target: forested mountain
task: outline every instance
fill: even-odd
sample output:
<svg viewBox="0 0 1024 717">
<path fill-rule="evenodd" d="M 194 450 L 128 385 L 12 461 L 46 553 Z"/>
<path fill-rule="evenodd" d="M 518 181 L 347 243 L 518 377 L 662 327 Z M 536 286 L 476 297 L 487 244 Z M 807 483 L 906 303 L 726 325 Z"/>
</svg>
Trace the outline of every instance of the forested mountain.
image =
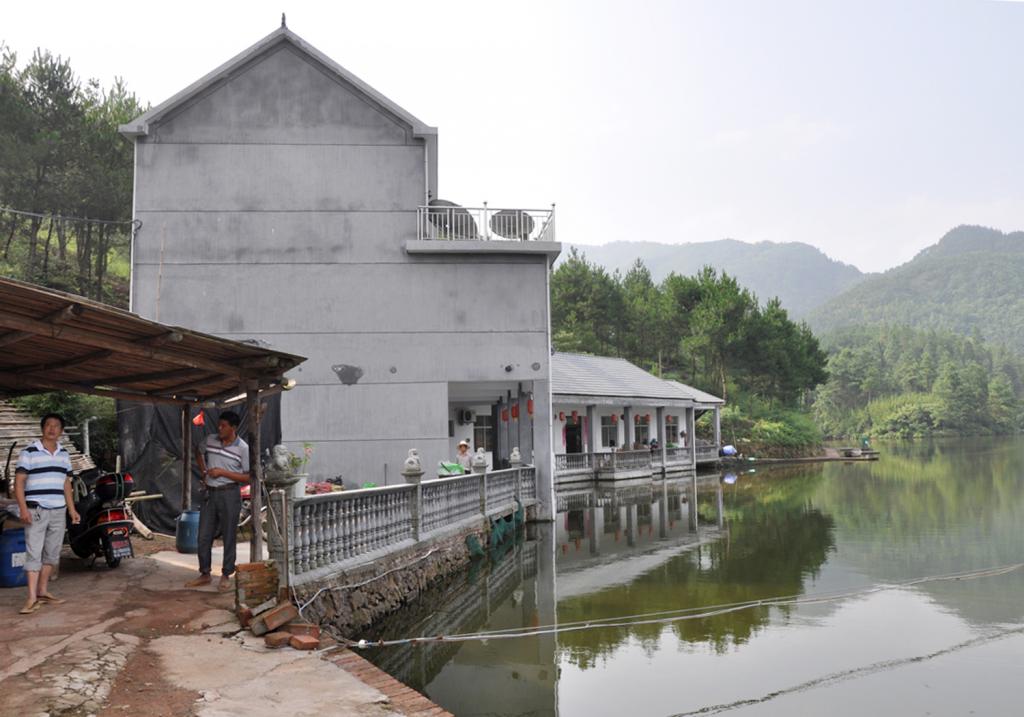
<svg viewBox="0 0 1024 717">
<path fill-rule="evenodd" d="M 821 429 L 830 436 L 891 435 L 907 437 L 946 433 L 968 434 L 1017 432 L 1022 426 L 1021 408 L 1024 403 L 1024 361 L 1010 351 L 976 339 L 934 330 L 915 330 L 907 327 L 875 326 L 843 330 L 830 335 L 825 342 L 829 352 L 828 381 L 817 389 L 814 410 Z"/>
<path fill-rule="evenodd" d="M 849 327 L 884 324 L 945 331 L 967 336 L 980 336 L 991 343 L 1003 345 L 1024 354 L 1024 232 L 1005 233 L 980 226 L 960 226 L 950 231 L 935 245 L 924 250 L 908 263 L 867 279 L 836 297 L 806 318 L 818 336 Z"/>
<path fill-rule="evenodd" d="M 831 259 L 815 247 L 801 243 L 746 242 L 727 239 L 705 243 L 665 244 L 650 242 L 614 242 L 600 246 L 577 246 L 588 260 L 612 273 L 617 270 L 624 275 L 638 259 L 650 269 L 654 282 L 660 282 L 672 273 L 682 276 L 695 275 L 707 266 L 726 272 L 755 295 L 763 303 L 775 297 L 779 298 L 783 307 L 795 318 L 801 318 L 844 290 L 861 282 L 866 277 L 857 268 Z M 567 251 L 562 254 L 562 261 L 569 255 Z"/>
</svg>

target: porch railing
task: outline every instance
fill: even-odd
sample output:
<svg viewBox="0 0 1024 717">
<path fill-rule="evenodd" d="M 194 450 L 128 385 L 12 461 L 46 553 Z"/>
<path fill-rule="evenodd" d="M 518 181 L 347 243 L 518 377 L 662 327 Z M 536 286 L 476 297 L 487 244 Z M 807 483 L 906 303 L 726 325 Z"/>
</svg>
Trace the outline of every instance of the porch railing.
<svg viewBox="0 0 1024 717">
<path fill-rule="evenodd" d="M 491 208 L 486 205 L 478 208 L 451 206 L 420 206 L 417 210 L 418 240 L 511 241 L 555 241 L 555 214 L 554 205 L 549 209 L 503 209 Z"/>
<path fill-rule="evenodd" d="M 650 469 L 652 465 L 652 458 L 650 449 L 619 451 L 594 454 L 596 467 L 599 471 L 606 470 L 625 470 Z"/>
<path fill-rule="evenodd" d="M 395 550 L 410 546 L 452 527 L 504 513 L 514 507 L 517 500 L 526 506 L 536 502 L 536 471 L 531 465 L 506 470 L 426 481 L 421 483 L 329 493 L 290 500 L 286 551 L 283 542 L 272 541 L 271 552 L 287 553 L 289 577 L 292 583 L 303 581 L 304 577 L 316 572 L 350 568 Z"/>
<path fill-rule="evenodd" d="M 665 459 L 667 465 L 674 465 L 688 462 L 689 458 L 689 450 L 685 447 L 667 447 L 665 450 Z M 661 453 L 660 449 L 655 449 L 652 453 L 653 464 L 660 465 L 661 461 Z"/>
<path fill-rule="evenodd" d="M 594 465 L 593 453 L 572 453 L 568 454 L 555 454 L 555 467 L 556 471 L 581 471 L 592 470 Z"/>
<path fill-rule="evenodd" d="M 696 452 L 696 460 L 700 462 L 708 462 L 718 460 L 718 446 L 712 443 L 698 443 L 695 448 Z"/>
</svg>

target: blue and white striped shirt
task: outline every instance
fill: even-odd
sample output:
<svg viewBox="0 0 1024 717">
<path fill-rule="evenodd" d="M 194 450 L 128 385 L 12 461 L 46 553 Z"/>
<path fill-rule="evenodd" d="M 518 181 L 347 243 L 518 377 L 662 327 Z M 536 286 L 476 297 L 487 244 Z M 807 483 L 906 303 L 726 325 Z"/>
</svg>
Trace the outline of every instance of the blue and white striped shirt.
<svg viewBox="0 0 1024 717">
<path fill-rule="evenodd" d="M 34 444 L 22 450 L 19 455 L 16 472 L 27 474 L 25 485 L 26 502 L 34 502 L 45 508 L 60 508 L 66 505 L 64 490 L 64 485 L 67 478 L 72 475 L 72 469 L 69 452 L 58 443 L 55 452 L 51 454 L 38 439 Z"/>
</svg>

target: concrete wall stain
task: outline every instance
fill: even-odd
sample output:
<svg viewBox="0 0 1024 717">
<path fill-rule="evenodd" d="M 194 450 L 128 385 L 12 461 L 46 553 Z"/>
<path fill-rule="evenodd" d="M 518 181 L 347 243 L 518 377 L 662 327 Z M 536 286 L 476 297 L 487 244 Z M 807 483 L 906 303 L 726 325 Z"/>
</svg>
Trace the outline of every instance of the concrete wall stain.
<svg viewBox="0 0 1024 717">
<path fill-rule="evenodd" d="M 360 367 L 343 364 L 332 365 L 332 369 L 343 385 L 353 385 L 357 383 L 364 374 L 364 370 Z"/>
</svg>

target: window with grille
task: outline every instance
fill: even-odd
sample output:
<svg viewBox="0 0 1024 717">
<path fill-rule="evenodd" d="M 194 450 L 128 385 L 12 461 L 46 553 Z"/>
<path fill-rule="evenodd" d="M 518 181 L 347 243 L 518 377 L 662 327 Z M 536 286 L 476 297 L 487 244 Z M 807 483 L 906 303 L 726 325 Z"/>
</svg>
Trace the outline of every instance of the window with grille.
<svg viewBox="0 0 1024 717">
<path fill-rule="evenodd" d="M 601 445 L 604 447 L 617 447 L 618 439 L 618 428 L 617 423 L 613 422 L 612 416 L 605 415 L 601 417 Z"/>
<path fill-rule="evenodd" d="M 493 416 L 489 415 L 480 415 L 478 414 L 474 423 L 473 436 L 473 449 L 482 448 L 487 452 L 493 452 L 495 449 L 495 434 Z"/>
</svg>

